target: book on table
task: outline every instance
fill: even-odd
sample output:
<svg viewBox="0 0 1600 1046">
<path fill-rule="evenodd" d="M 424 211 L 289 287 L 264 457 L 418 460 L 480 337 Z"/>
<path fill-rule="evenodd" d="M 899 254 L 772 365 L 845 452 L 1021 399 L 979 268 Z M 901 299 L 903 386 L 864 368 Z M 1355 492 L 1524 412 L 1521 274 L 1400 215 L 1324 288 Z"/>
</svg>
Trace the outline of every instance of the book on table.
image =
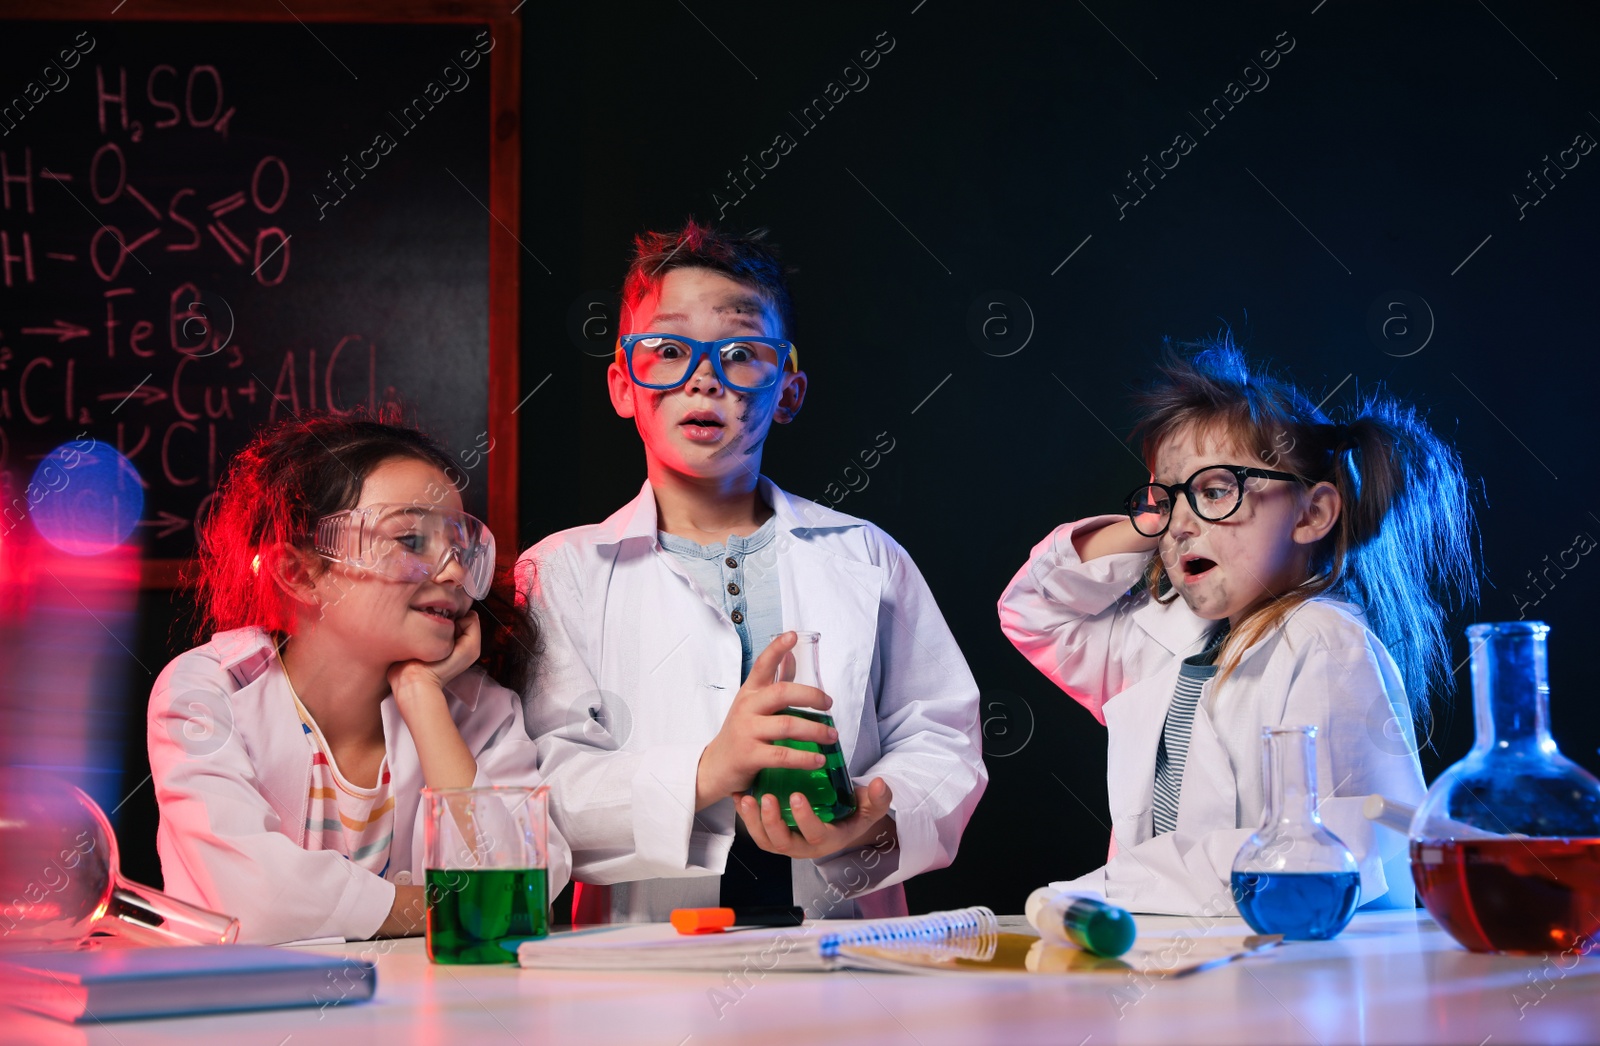
<svg viewBox="0 0 1600 1046">
<path fill-rule="evenodd" d="M 206 946 L 0 953 L 0 998 L 11 1005 L 71 1022 L 344 1004 L 371 999 L 376 985 L 376 964 L 342 956 L 249 945 Z"/>
</svg>

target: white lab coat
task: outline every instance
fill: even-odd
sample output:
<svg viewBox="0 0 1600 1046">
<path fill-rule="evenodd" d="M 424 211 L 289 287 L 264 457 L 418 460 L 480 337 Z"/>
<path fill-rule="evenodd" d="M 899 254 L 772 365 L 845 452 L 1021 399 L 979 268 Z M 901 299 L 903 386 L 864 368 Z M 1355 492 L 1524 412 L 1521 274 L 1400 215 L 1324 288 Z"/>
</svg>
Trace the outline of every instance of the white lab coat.
<svg viewBox="0 0 1600 1046">
<path fill-rule="evenodd" d="M 523 554 L 518 563 L 518 590 L 537 610 L 544 647 L 527 714 L 558 820 L 573 849 L 577 880 L 610 886 L 613 921 L 665 920 L 675 907 L 716 905 L 737 816 L 728 798 L 694 814 L 696 772 L 701 752 L 720 728 L 741 684 L 741 642 L 717 595 L 703 595 L 659 543 L 655 498 L 647 481 L 637 498 L 602 523 L 553 534 Z M 924 581 L 909 556 L 882 531 L 862 520 L 786 494 L 763 477 L 759 494 L 774 510 L 778 534 L 767 548 L 751 555 L 747 570 L 774 563 L 779 575 L 783 626 L 821 632 L 820 669 L 849 773 L 859 787 L 879 776 L 890 786 L 899 845 L 886 853 L 871 852 L 870 843 L 818 860 L 793 862 L 793 897 L 813 917 L 874 917 L 906 913 L 903 880 L 952 862 L 963 830 L 988 781 L 980 750 L 977 686 Z"/>
<path fill-rule="evenodd" d="M 396 799 L 389 879 L 382 878 L 330 850 L 304 850 L 313 757 L 271 637 L 257 628 L 218 632 L 210 642 L 178 656 L 161 672 L 151 693 L 146 736 L 160 818 L 157 840 L 166 893 L 240 918 L 242 942 L 277 943 L 321 937 L 371 938 L 390 912 L 397 883 L 424 884 L 423 816 L 419 816 L 424 781 L 416 747 L 391 696 L 381 706 L 391 790 Z M 478 765 L 474 785 L 539 785 L 535 748 L 525 733 L 519 696 L 474 667 L 445 687 L 450 713 Z M 570 876 L 570 854 L 553 824 L 548 837 L 549 887 L 554 897 Z"/>
<path fill-rule="evenodd" d="M 1150 557 L 1146 554 L 1114 554 L 1082 562 L 1073 546 L 1073 532 L 1097 529 L 1122 517 L 1103 515 L 1058 527 L 1038 545 L 998 601 L 1002 629 L 1021 653 L 1108 727 L 1108 787 L 1112 837 L 1108 864 L 1063 886 L 1101 890 L 1113 902 L 1134 911 L 1194 915 L 1234 914 L 1229 877 L 1234 856 L 1262 818 L 1262 727 L 1312 725 L 1318 727 L 1316 766 L 1321 818 L 1360 861 L 1362 906 L 1415 907 L 1405 837 L 1368 821 L 1360 812 L 1363 796 L 1376 792 L 1408 804 L 1419 803 L 1425 791 L 1402 679 L 1388 652 L 1350 605 L 1319 599 L 1302 604 L 1282 626 L 1244 652 L 1236 670 L 1220 687 L 1208 680 L 1197 704 L 1183 777 L 1176 831 L 1151 837 L 1156 751 L 1183 658 L 1200 652 L 1212 623 L 1198 617 L 1179 598 L 1162 605 L 1144 593 L 1130 595 Z"/>
</svg>

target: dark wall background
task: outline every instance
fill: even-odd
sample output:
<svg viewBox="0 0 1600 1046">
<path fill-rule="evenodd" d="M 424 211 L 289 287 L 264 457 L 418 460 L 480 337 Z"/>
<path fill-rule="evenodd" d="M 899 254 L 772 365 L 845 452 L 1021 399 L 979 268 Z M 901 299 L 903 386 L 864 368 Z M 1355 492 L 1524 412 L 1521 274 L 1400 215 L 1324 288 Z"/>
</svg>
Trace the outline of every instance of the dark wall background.
<svg viewBox="0 0 1600 1046">
<path fill-rule="evenodd" d="M 1421 405 L 1459 446 L 1480 489 L 1484 586 L 1481 607 L 1454 620 L 1454 664 L 1467 654 L 1460 628 L 1473 619 L 1515 619 L 1533 591 L 1526 577 L 1600 529 L 1595 496 L 1578 476 L 1592 452 L 1595 250 L 1600 204 L 1600 151 L 1582 159 L 1520 220 L 1511 194 L 1581 131 L 1600 142 L 1595 10 L 1584 5 L 1441 3 L 1148 4 L 963 4 L 947 2 L 766 7 L 704 0 L 624 13 L 607 5 L 528 14 L 525 241 L 553 271 L 525 267 L 525 390 L 550 376 L 523 411 L 523 540 L 605 516 L 637 492 L 644 464 L 633 426 L 611 413 L 603 378 L 609 341 L 581 337 L 592 302 L 612 302 L 635 231 L 674 226 L 690 214 L 741 230 L 766 225 L 794 268 L 802 357 L 812 385 L 804 413 L 771 439 L 764 470 L 791 491 L 818 499 L 886 431 L 896 446 L 838 506 L 880 524 L 908 548 L 931 584 L 981 686 L 991 783 L 951 868 L 912 881 L 912 910 L 977 903 L 1015 912 L 1033 887 L 1101 864 L 1107 839 L 1103 728 L 1017 655 L 999 632 L 993 604 L 1034 543 L 1058 522 L 1110 508 L 1142 475 L 1124 440 L 1132 424 L 1127 391 L 1148 374 L 1163 334 L 1188 339 L 1228 326 L 1250 351 L 1341 407 L 1378 383 Z M 1578 669 L 1596 615 L 1586 599 L 1600 572 L 1586 557 L 1527 614 L 1553 623 L 1553 729 L 1567 754 L 1595 771 L 1600 728 Z M 1430 779 L 1472 743 L 1468 669 L 1445 696 L 1424 766 Z M 1294 45 L 1209 135 L 1192 119 L 1283 34 Z M 1118 219 L 1125 173 L 1183 131 L 1197 145 Z M 727 173 L 783 132 L 797 143 L 723 215 Z M 807 134 L 791 115 L 846 79 L 859 85 Z M 871 70 L 842 72 L 885 32 L 894 45 Z M 1394 299 L 1412 320 L 1381 326 Z"/>
<path fill-rule="evenodd" d="M 1593 9 L 1566 4 L 1362 3 L 1001 5 L 923 2 L 775 8 L 702 0 L 691 5 L 527 5 L 525 16 L 525 186 L 520 240 L 547 266 L 523 262 L 522 542 L 607 515 L 636 492 L 644 471 L 636 434 L 611 412 L 603 381 L 615 298 L 634 233 L 700 216 L 740 230 L 767 225 L 792 266 L 810 394 L 803 416 L 770 440 L 765 472 L 808 498 L 854 483 L 840 508 L 874 520 L 907 546 L 931 584 L 981 686 L 990 784 L 953 866 L 910 884 L 913 911 L 978 902 L 1015 912 L 1032 887 L 1096 867 L 1107 843 L 1103 729 L 1014 652 L 998 631 L 993 603 L 1032 545 L 1057 523 L 1111 507 L 1143 474 L 1128 447 L 1128 390 L 1148 374 L 1163 335 L 1188 338 L 1229 327 L 1250 352 L 1341 407 L 1378 384 L 1419 405 L 1459 447 L 1478 487 L 1484 588 L 1480 607 L 1455 615 L 1453 661 L 1466 657 L 1465 623 L 1533 616 L 1552 623 L 1553 730 L 1567 756 L 1599 771 L 1600 722 L 1579 676 L 1597 614 L 1585 598 L 1600 570 L 1574 543 L 1600 534 L 1597 500 L 1581 469 L 1592 453 L 1595 249 L 1600 205 L 1600 152 L 1559 173 L 1552 164 L 1580 133 L 1600 142 Z M 1430 779 L 1472 744 L 1469 680 L 1464 666 L 1444 695 L 1424 766 Z M 723 215 L 729 173 L 783 132 L 796 144 Z M 1182 132 L 1195 147 L 1119 215 L 1128 171 L 1155 159 Z M 166 594 L 148 595 L 140 658 L 153 666 L 172 654 Z M 147 784 L 119 812 L 125 849 L 154 829 Z M 1258 86 L 1205 135 L 1200 111 L 1244 76 Z M 850 93 L 806 135 L 794 118 L 833 81 Z M 846 472 L 883 432 L 895 445 L 870 472 Z M 1518 216 L 1531 168 L 1550 165 L 1551 186 Z M 862 51 L 893 40 L 874 68 L 843 73 Z M 130 737 L 128 787 L 145 774 L 138 732 Z M 1280 60 L 1262 75 L 1245 67 L 1277 45 Z M 128 865 L 154 879 L 154 861 L 130 851 Z"/>
</svg>

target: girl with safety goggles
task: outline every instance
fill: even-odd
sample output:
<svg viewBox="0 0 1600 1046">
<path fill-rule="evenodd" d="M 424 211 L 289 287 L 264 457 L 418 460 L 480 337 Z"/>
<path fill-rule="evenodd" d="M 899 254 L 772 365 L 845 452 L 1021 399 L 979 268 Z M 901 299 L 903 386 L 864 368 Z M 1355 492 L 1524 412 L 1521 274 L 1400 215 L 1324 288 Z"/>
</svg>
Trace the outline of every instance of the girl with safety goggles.
<svg viewBox="0 0 1600 1046">
<path fill-rule="evenodd" d="M 150 701 L 149 746 L 161 815 L 158 845 L 168 892 L 241 919 L 241 939 L 269 943 L 328 936 L 352 939 L 421 933 L 424 921 L 421 789 L 539 784 L 535 750 L 525 731 L 520 695 L 535 644 L 534 625 L 495 581 L 495 539 L 483 522 L 464 511 L 450 454 L 413 429 L 350 417 L 301 415 L 266 431 L 235 458 L 213 501 L 193 578 L 208 642 L 175 659 L 158 680 Z M 567 851 L 552 826 L 549 859 L 552 895 L 567 875 Z"/>
</svg>

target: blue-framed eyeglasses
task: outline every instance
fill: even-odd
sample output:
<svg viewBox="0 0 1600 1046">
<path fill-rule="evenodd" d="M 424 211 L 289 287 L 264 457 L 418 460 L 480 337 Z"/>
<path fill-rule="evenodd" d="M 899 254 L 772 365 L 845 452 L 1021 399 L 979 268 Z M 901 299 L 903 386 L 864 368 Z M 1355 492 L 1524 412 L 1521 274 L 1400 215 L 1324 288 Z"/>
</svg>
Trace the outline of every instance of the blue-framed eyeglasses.
<svg viewBox="0 0 1600 1046">
<path fill-rule="evenodd" d="M 764 391 L 777 384 L 786 366 L 798 371 L 797 349 L 790 341 L 765 337 L 742 337 L 701 341 L 677 335 L 656 333 L 637 333 L 620 337 L 619 345 L 626 358 L 631 380 L 640 386 L 655 390 L 672 390 L 685 384 L 703 360 L 709 358 L 717 378 L 728 388 L 748 392 Z"/>
</svg>

